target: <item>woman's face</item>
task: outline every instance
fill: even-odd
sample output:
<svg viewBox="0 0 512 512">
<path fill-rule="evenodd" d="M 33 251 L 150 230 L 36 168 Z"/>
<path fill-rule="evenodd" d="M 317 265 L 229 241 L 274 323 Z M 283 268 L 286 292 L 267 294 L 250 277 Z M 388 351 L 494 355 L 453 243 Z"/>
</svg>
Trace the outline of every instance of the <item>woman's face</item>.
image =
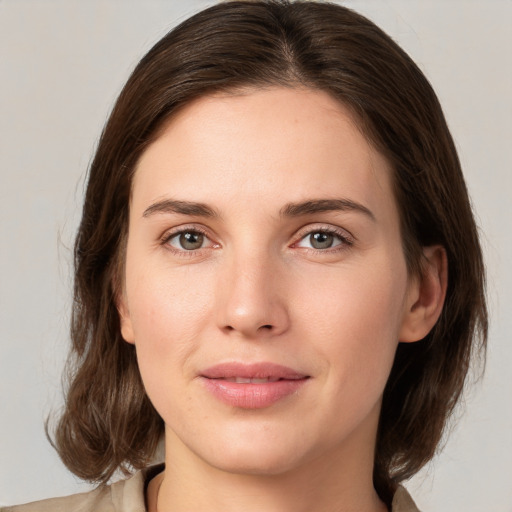
<svg viewBox="0 0 512 512">
<path fill-rule="evenodd" d="M 200 98 L 179 112 L 141 157 L 135 173 L 130 213 L 124 294 L 120 302 L 123 337 L 135 345 L 142 378 L 149 396 L 166 425 L 166 447 L 182 461 L 193 459 L 211 467 L 242 473 L 275 474 L 331 457 L 347 461 L 365 454 L 372 458 L 381 397 L 414 293 L 414 282 L 409 280 L 401 244 L 398 213 L 392 191 L 391 173 L 386 160 L 369 145 L 346 109 L 324 92 L 300 89 L 276 88 Z"/>
</svg>

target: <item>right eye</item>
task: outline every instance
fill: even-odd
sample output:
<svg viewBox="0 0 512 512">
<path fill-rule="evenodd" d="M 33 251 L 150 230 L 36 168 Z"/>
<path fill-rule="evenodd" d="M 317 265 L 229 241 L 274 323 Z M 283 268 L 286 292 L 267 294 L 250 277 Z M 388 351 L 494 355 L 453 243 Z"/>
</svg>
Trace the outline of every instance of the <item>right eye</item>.
<svg viewBox="0 0 512 512">
<path fill-rule="evenodd" d="M 199 231 L 188 229 L 173 233 L 166 238 L 164 242 L 169 245 L 174 249 L 181 251 L 192 251 L 201 249 L 207 247 L 211 247 L 214 245 L 205 234 Z"/>
</svg>

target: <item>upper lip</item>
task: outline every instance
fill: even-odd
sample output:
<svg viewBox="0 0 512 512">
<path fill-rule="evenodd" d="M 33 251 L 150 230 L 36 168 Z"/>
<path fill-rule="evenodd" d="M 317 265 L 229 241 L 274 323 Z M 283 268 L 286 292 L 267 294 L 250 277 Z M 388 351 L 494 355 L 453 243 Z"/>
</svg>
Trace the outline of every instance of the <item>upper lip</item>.
<svg viewBox="0 0 512 512">
<path fill-rule="evenodd" d="M 236 362 L 227 362 L 212 366 L 201 372 L 200 376 L 211 379 L 224 379 L 240 377 L 250 379 L 264 379 L 268 378 L 275 379 L 280 379 L 295 380 L 307 378 L 309 376 L 286 366 L 268 362 L 251 363 L 251 364 Z"/>
</svg>

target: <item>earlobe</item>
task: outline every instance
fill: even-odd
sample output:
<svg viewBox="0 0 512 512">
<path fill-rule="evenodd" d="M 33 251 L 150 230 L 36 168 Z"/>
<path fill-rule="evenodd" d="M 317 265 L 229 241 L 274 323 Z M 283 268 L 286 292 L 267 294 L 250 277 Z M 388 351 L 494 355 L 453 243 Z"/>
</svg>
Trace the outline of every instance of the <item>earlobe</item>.
<svg viewBox="0 0 512 512">
<path fill-rule="evenodd" d="M 448 279 L 448 266 L 446 252 L 443 246 L 437 245 L 423 248 L 423 262 L 421 275 L 412 283 L 398 341 L 405 342 L 413 342 L 423 339 L 435 325 L 442 311 L 446 294 Z"/>
<path fill-rule="evenodd" d="M 116 299 L 116 304 L 118 312 L 120 319 L 120 326 L 121 334 L 124 340 L 129 343 L 134 343 L 134 336 L 132 324 L 128 307 L 127 306 L 125 297 L 121 296 Z"/>
</svg>

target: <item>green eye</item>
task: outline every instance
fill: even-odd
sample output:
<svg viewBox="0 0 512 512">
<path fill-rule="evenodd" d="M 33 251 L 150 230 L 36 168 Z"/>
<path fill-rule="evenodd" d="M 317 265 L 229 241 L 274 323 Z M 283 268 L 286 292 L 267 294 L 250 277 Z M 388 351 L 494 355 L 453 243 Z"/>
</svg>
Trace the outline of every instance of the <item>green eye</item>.
<svg viewBox="0 0 512 512">
<path fill-rule="evenodd" d="M 317 232 L 309 235 L 309 241 L 312 248 L 319 249 L 326 249 L 332 247 L 335 241 L 335 235 L 325 232 Z"/>
<path fill-rule="evenodd" d="M 174 248 L 187 251 L 191 251 L 199 249 L 203 247 L 205 242 L 205 237 L 202 233 L 194 231 L 183 231 L 185 232 L 178 233 L 169 238 L 168 243 Z"/>
<path fill-rule="evenodd" d="M 312 231 L 306 234 L 296 245 L 298 247 L 319 250 L 325 250 L 344 245 L 350 245 L 349 240 L 341 234 L 327 230 L 319 230 L 315 231 Z"/>
</svg>

